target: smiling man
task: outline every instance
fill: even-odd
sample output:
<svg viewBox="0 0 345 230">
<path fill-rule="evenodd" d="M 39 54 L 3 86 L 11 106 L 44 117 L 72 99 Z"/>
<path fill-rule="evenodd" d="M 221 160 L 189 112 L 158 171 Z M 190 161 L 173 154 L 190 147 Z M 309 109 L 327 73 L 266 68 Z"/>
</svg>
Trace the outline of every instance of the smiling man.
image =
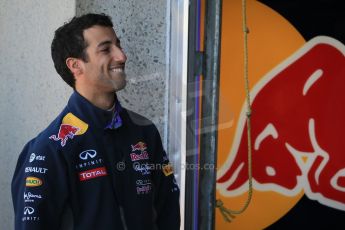
<svg viewBox="0 0 345 230">
<path fill-rule="evenodd" d="M 12 196 L 15 214 L 15 229 L 57 229 L 61 227 L 63 213 L 68 209 L 72 209 L 74 229 L 83 230 L 141 229 L 145 230 L 160 229 L 180 229 L 179 192 L 169 160 L 162 146 L 160 136 L 154 124 L 145 118 L 122 107 L 116 96 L 116 92 L 124 88 L 126 83 L 125 65 L 127 58 L 120 45 L 120 41 L 116 35 L 110 17 L 103 14 L 87 14 L 73 19 L 56 30 L 51 49 L 55 68 L 64 81 L 74 89 L 67 105 L 57 118 L 42 132 L 38 136 L 27 143 L 19 157 L 12 181 Z"/>
</svg>

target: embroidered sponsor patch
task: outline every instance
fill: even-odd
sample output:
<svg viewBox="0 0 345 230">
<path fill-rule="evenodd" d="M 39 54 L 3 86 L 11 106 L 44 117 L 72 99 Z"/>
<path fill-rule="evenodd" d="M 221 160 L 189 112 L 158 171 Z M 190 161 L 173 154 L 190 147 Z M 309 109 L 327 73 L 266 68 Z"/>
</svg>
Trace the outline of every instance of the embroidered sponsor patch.
<svg viewBox="0 0 345 230">
<path fill-rule="evenodd" d="M 136 190 L 138 195 L 145 194 L 151 193 L 150 192 L 152 187 L 151 184 L 151 180 L 149 179 L 140 179 L 142 180 L 137 180 L 136 183 Z"/>
<path fill-rule="evenodd" d="M 42 180 L 36 177 L 27 177 L 26 180 L 26 187 L 37 187 L 42 185 L 43 184 Z"/>
<path fill-rule="evenodd" d="M 95 150 L 89 149 L 91 150 L 86 150 L 80 153 L 79 156 L 80 159 L 85 160 L 92 159 L 96 157 L 97 155 L 97 154 L 96 150 Z"/>
<path fill-rule="evenodd" d="M 45 161 L 45 156 L 37 155 L 35 153 L 31 153 L 29 160 L 30 164 L 31 163 L 36 160 L 37 161 Z"/>
<path fill-rule="evenodd" d="M 168 165 L 163 165 L 162 170 L 165 176 L 169 176 L 169 175 L 173 174 L 173 168 L 171 164 L 166 164 Z"/>
<path fill-rule="evenodd" d="M 149 159 L 148 153 L 145 151 L 141 152 L 140 154 L 132 153 L 130 155 L 131 161 L 136 161 L 140 160 Z"/>
<path fill-rule="evenodd" d="M 65 146 L 68 139 L 73 139 L 75 135 L 80 135 L 84 134 L 87 130 L 88 128 L 88 124 L 87 124 L 71 113 L 68 113 L 63 119 L 59 129 L 58 134 L 49 136 L 51 137 L 48 138 L 55 141 L 60 141 L 61 146 L 63 147 Z"/>
<path fill-rule="evenodd" d="M 140 180 L 136 180 L 136 185 L 139 186 L 150 185 L 151 184 L 151 180 L 149 179 L 138 179 Z"/>
<path fill-rule="evenodd" d="M 24 202 L 33 202 L 37 199 L 42 199 L 42 196 L 38 194 L 36 194 L 29 192 L 24 192 Z"/>
<path fill-rule="evenodd" d="M 25 221 L 39 221 L 39 217 L 38 216 L 34 216 L 35 212 L 35 209 L 34 208 L 29 206 L 25 206 L 23 211 L 23 215 L 25 215 L 22 218 L 23 223 Z"/>
<path fill-rule="evenodd" d="M 47 168 L 35 167 L 26 167 L 25 169 L 25 173 L 30 173 L 34 172 L 35 173 L 45 174 L 48 170 Z"/>
<path fill-rule="evenodd" d="M 141 141 L 136 144 L 134 145 L 131 145 L 132 149 L 132 152 L 139 150 L 142 152 L 146 150 L 147 148 L 147 144 Z"/>
<path fill-rule="evenodd" d="M 151 173 L 150 169 L 151 171 L 151 169 L 149 165 L 147 164 L 141 164 L 137 162 L 136 162 L 134 163 L 133 164 L 133 169 L 138 172 L 139 172 L 143 175 L 150 175 Z"/>
<path fill-rule="evenodd" d="M 151 190 L 151 185 L 145 185 L 143 186 L 137 186 L 136 188 L 138 196 L 139 195 L 144 194 L 148 194 Z"/>
<path fill-rule="evenodd" d="M 86 167 L 95 166 L 97 165 L 102 166 L 103 164 L 103 159 L 101 158 L 97 159 L 84 162 L 82 162 L 75 165 L 76 169 L 81 169 Z"/>
<path fill-rule="evenodd" d="M 145 160 L 149 159 L 149 155 L 147 151 L 146 152 L 147 146 L 147 144 L 141 141 L 134 145 L 131 145 L 132 151 L 132 153 L 130 153 L 130 157 L 132 162 L 134 161 Z"/>
<path fill-rule="evenodd" d="M 85 171 L 79 172 L 79 180 L 82 181 L 88 180 L 99 177 L 106 176 L 108 175 L 105 167 L 100 167 L 98 168 L 97 168 Z"/>
<path fill-rule="evenodd" d="M 103 161 L 102 157 L 101 159 L 101 154 L 94 149 L 87 149 L 89 150 L 85 150 L 79 153 L 79 159 L 80 159 L 75 166 L 76 169 L 80 169 L 84 168 L 88 169 L 93 168 L 100 167 L 104 166 Z"/>
</svg>

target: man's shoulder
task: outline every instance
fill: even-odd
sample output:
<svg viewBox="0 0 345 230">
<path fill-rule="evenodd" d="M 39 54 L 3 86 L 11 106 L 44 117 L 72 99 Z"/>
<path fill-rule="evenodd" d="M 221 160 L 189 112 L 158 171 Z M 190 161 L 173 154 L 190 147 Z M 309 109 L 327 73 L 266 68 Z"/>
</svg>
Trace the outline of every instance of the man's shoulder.
<svg viewBox="0 0 345 230">
<path fill-rule="evenodd" d="M 66 109 L 64 109 L 52 122 L 35 137 L 28 141 L 26 145 L 36 149 L 48 149 L 52 147 L 54 148 L 54 143 L 50 141 L 50 137 L 53 135 L 58 133 L 64 116 L 67 114 Z"/>
<path fill-rule="evenodd" d="M 142 127 L 148 127 L 155 126 L 151 120 L 144 116 L 131 110 L 124 108 L 122 109 L 124 110 L 121 115 L 124 114 L 125 118 L 135 125 Z"/>
<path fill-rule="evenodd" d="M 126 109 L 124 114 L 125 116 L 124 117 L 127 122 L 126 123 L 133 127 L 135 132 L 141 132 L 144 136 L 155 139 L 159 139 L 161 138 L 158 130 L 156 126 L 151 120 L 140 114 L 130 110 Z"/>
</svg>

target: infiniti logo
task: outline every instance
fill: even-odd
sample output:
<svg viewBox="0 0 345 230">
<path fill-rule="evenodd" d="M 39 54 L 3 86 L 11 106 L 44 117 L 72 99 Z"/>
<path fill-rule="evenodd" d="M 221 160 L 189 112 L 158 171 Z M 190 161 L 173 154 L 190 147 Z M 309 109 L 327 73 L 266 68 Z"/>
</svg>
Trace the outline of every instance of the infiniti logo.
<svg viewBox="0 0 345 230">
<path fill-rule="evenodd" d="M 24 208 L 24 215 L 30 214 L 29 215 L 33 214 L 35 210 L 34 209 L 34 208 L 27 206 L 25 207 Z"/>
<path fill-rule="evenodd" d="M 79 154 L 80 159 L 85 160 L 87 160 L 90 156 L 90 158 L 94 158 L 97 154 L 98 153 L 94 150 L 86 150 L 84 151 Z"/>
</svg>

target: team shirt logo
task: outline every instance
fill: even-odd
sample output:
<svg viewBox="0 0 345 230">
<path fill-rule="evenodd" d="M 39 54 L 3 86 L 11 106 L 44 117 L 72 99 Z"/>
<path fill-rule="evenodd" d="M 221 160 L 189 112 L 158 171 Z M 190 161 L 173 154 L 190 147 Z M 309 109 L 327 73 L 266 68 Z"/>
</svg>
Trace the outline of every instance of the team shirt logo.
<svg viewBox="0 0 345 230">
<path fill-rule="evenodd" d="M 35 209 L 29 206 L 25 206 L 23 212 L 24 216 L 22 218 L 23 223 L 25 221 L 39 221 L 39 217 L 37 216 L 31 216 L 35 213 Z"/>
<path fill-rule="evenodd" d="M 64 147 L 68 139 L 73 139 L 73 138 L 80 129 L 77 127 L 71 125 L 65 124 L 61 124 L 59 131 L 57 135 L 53 135 L 48 138 L 55 141 L 61 141 L 61 146 Z"/>
<path fill-rule="evenodd" d="M 136 143 L 138 144 L 132 145 L 131 144 L 132 150 L 132 152 L 139 150 L 142 152 L 146 150 L 147 148 L 147 144 L 143 142 L 139 141 L 141 142 Z"/>
<path fill-rule="evenodd" d="M 60 141 L 61 146 L 64 147 L 69 139 L 73 139 L 75 135 L 80 135 L 84 134 L 87 130 L 88 128 L 88 124 L 87 124 L 81 120 L 71 113 L 68 113 L 63 119 L 61 124 L 57 135 L 52 135 L 48 138 L 55 141 Z"/>
<path fill-rule="evenodd" d="M 42 185 L 43 184 L 42 180 L 36 177 L 27 177 L 26 180 L 26 187 L 37 187 Z"/>
<path fill-rule="evenodd" d="M 149 159 L 149 155 L 147 151 L 146 152 L 147 147 L 147 144 L 141 141 L 136 144 L 131 146 L 132 153 L 130 153 L 130 157 L 132 162 L 134 161 L 145 160 Z M 140 153 L 135 153 L 138 152 Z"/>
<path fill-rule="evenodd" d="M 82 181 L 93 179 L 99 177 L 106 176 L 108 175 L 105 167 L 98 167 L 100 168 L 90 169 L 92 170 L 83 171 L 79 173 L 79 180 Z"/>
<path fill-rule="evenodd" d="M 169 175 L 173 174 L 173 168 L 171 164 L 166 164 L 168 165 L 163 165 L 162 170 L 165 176 L 169 176 Z"/>
<path fill-rule="evenodd" d="M 138 164 L 137 162 L 133 164 L 133 167 L 135 171 L 139 172 L 143 175 L 150 175 L 151 173 L 150 169 L 151 171 L 150 165 L 146 164 Z"/>
<path fill-rule="evenodd" d="M 30 215 L 34 213 L 35 212 L 34 208 L 30 207 L 31 206 L 27 206 L 25 207 L 24 208 L 24 215 Z"/>
<path fill-rule="evenodd" d="M 25 169 L 25 173 L 29 173 L 33 172 L 37 173 L 44 174 L 49 170 L 47 168 L 35 167 L 26 167 Z"/>
<path fill-rule="evenodd" d="M 31 163 L 36 160 L 39 161 L 45 161 L 45 156 L 36 155 L 35 153 L 31 153 L 29 160 L 30 164 Z"/>
<path fill-rule="evenodd" d="M 40 195 L 34 194 L 30 192 L 24 192 L 24 202 L 34 202 L 34 199 L 42 199 L 42 196 Z"/>
<path fill-rule="evenodd" d="M 84 151 L 79 154 L 79 158 L 83 160 L 86 160 L 90 158 L 95 158 L 97 154 L 98 153 L 94 150 L 86 150 Z"/>
<path fill-rule="evenodd" d="M 151 184 L 151 180 L 149 179 L 145 179 L 141 180 L 137 180 L 136 183 L 136 190 L 138 195 L 146 194 L 150 193 L 150 192 L 152 188 Z"/>
</svg>

